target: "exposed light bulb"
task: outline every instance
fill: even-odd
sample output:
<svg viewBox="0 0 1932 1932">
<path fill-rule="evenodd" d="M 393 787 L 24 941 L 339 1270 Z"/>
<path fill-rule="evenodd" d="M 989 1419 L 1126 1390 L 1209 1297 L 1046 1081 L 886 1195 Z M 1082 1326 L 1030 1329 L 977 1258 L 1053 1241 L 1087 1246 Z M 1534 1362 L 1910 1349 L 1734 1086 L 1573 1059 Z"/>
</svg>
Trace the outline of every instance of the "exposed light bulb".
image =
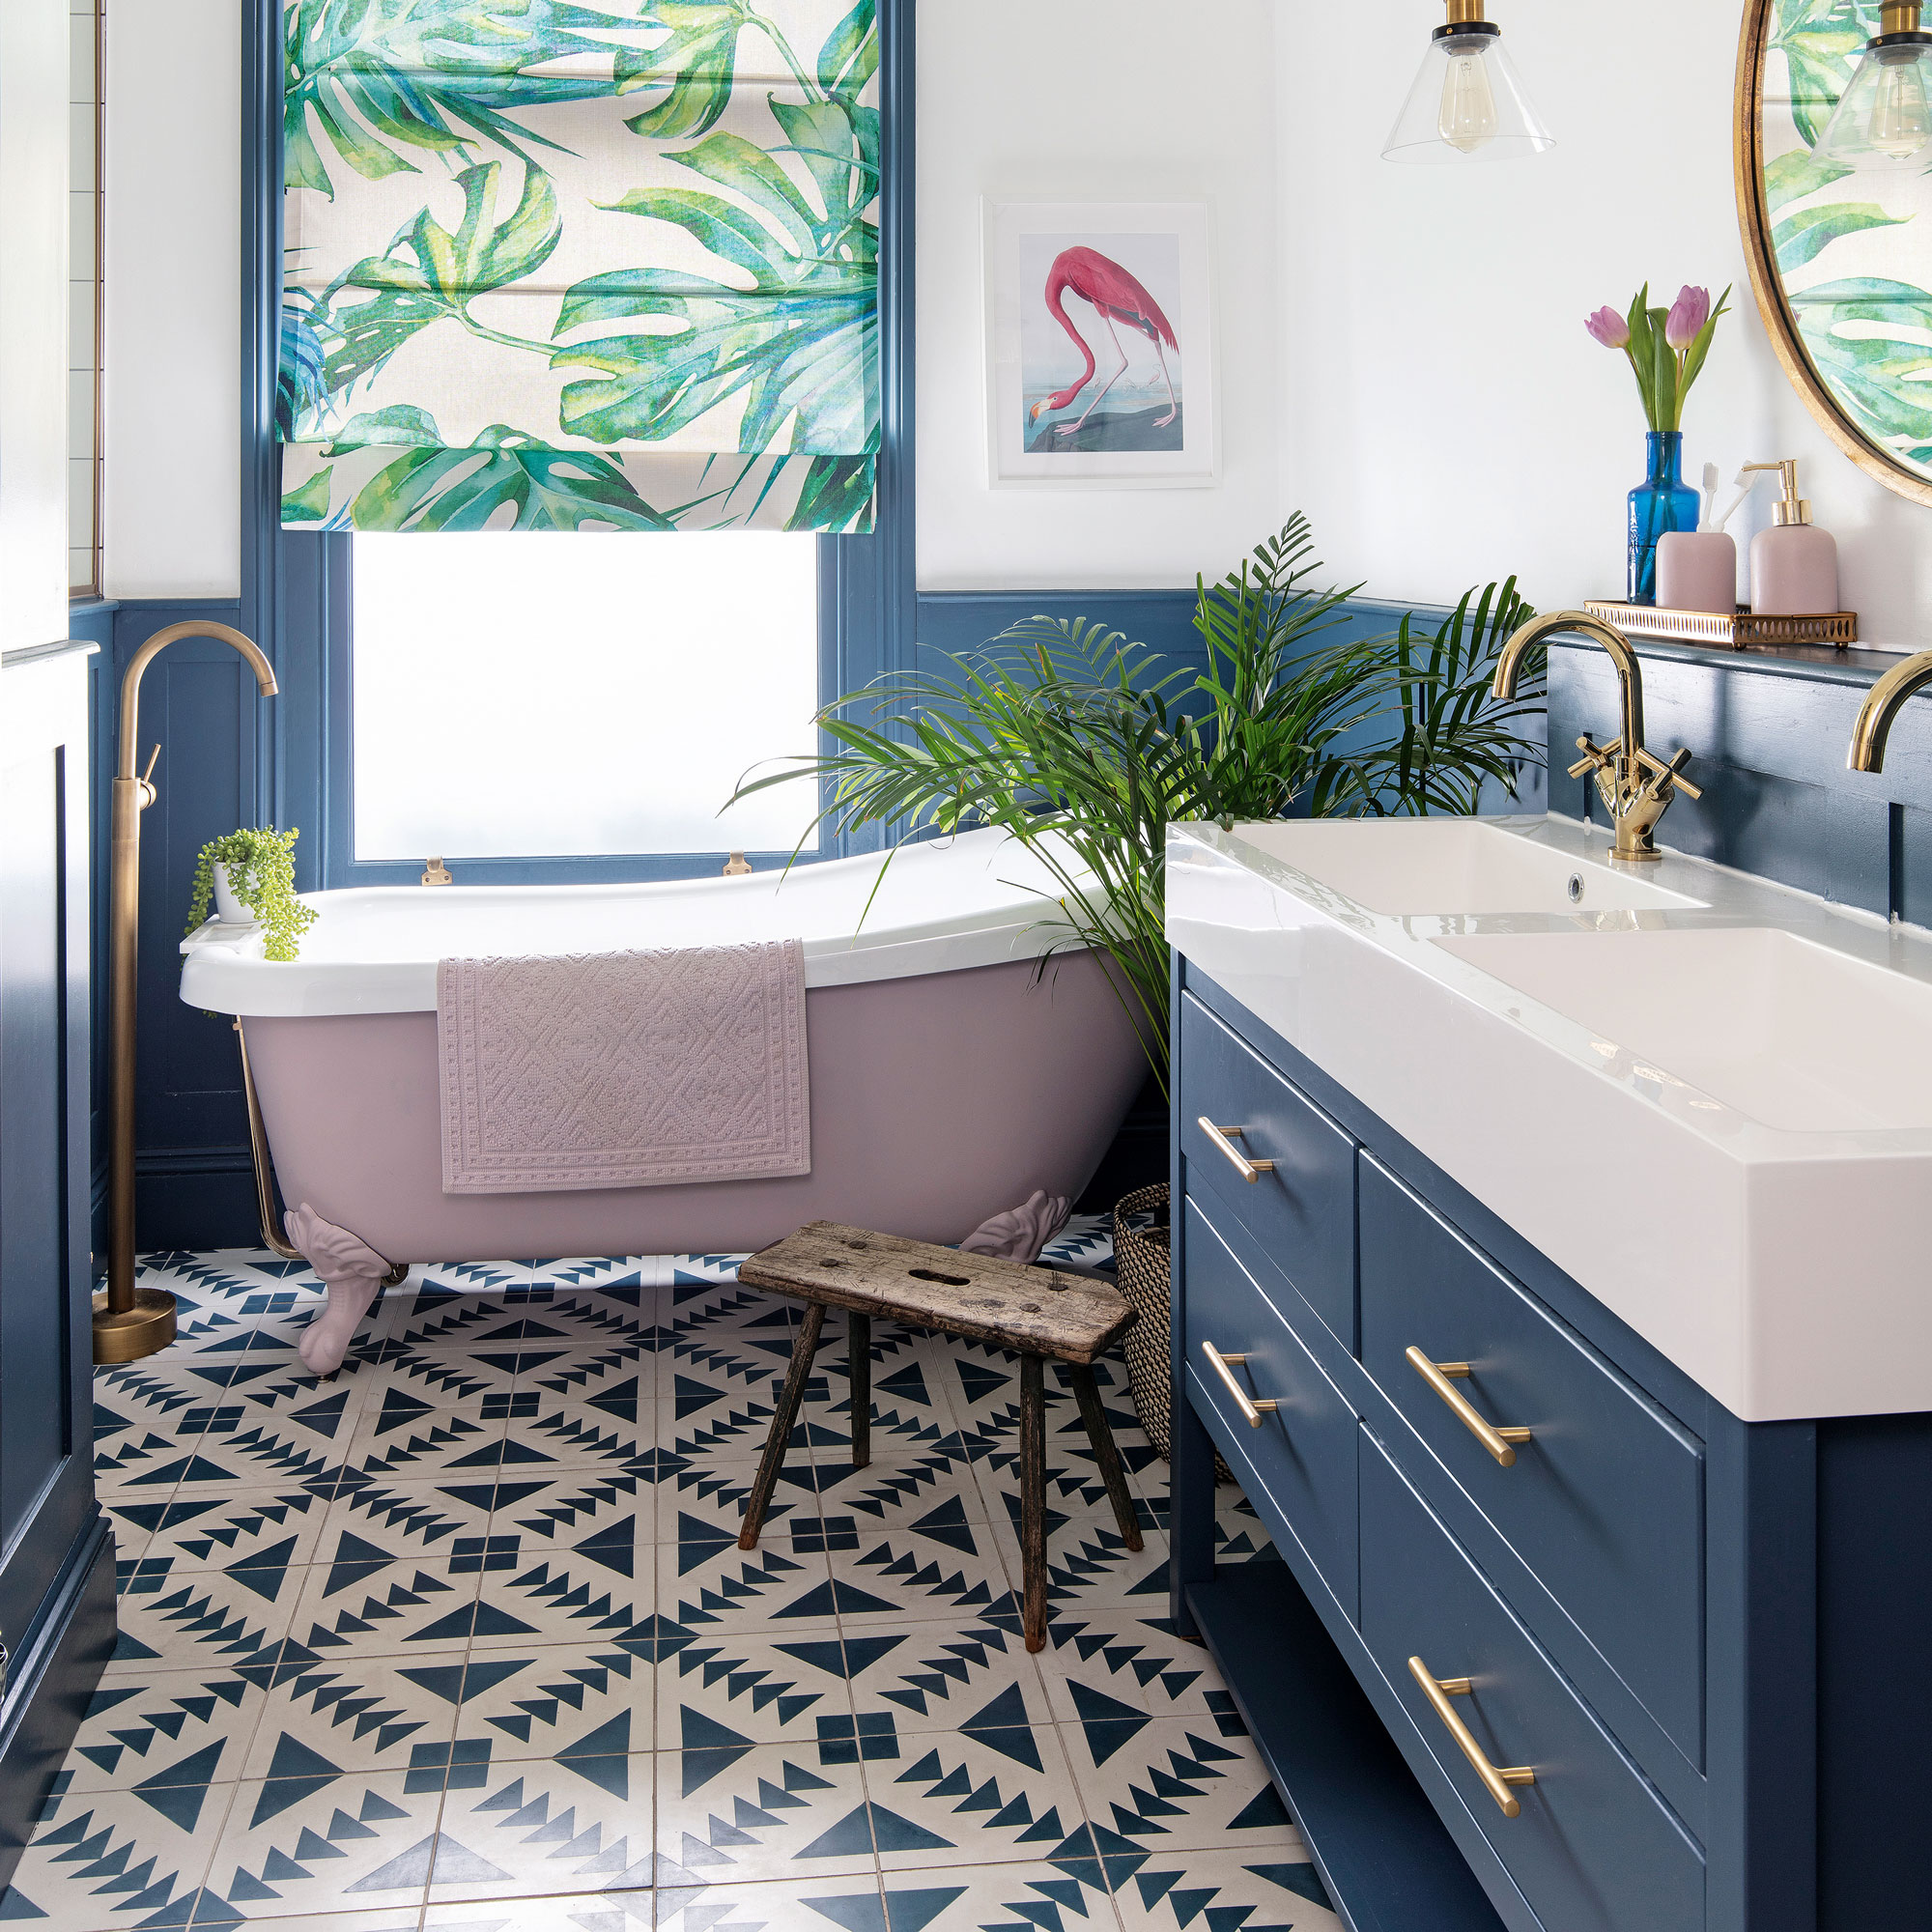
<svg viewBox="0 0 1932 1932">
<path fill-rule="evenodd" d="M 1477 41 L 1475 52 L 1459 51 L 1452 47 L 1442 91 L 1437 128 L 1443 141 L 1463 154 L 1475 154 L 1494 140 L 1499 132 L 1499 119 L 1494 95 L 1485 62 L 1483 43 Z"/>
<path fill-rule="evenodd" d="M 1932 102 L 1928 99 L 1921 60 L 1914 57 L 1882 65 L 1868 133 L 1871 148 L 1897 160 L 1908 160 L 1932 143 Z"/>
<path fill-rule="evenodd" d="M 1499 29 L 1484 17 L 1484 0 L 1447 0 L 1448 20 L 1432 34 L 1428 50 L 1397 121 L 1381 150 L 1385 160 L 1456 166 L 1539 154 L 1554 145 L 1525 93 Z"/>
</svg>

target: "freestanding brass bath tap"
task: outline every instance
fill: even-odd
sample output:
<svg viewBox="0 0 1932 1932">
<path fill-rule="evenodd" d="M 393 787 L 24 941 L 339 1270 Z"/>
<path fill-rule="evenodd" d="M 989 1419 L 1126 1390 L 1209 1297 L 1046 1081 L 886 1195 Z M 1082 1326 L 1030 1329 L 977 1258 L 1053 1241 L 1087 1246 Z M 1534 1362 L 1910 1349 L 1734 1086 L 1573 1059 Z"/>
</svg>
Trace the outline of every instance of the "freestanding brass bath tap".
<svg viewBox="0 0 1932 1932">
<path fill-rule="evenodd" d="M 1873 686 L 1858 714 L 1848 756 L 1848 769 L 1863 773 L 1878 773 L 1884 769 L 1889 734 L 1895 718 L 1907 700 L 1932 681 L 1932 650 L 1906 657 Z"/>
<path fill-rule="evenodd" d="M 1654 829 L 1679 791 L 1696 801 L 1703 793 L 1682 776 L 1692 754 L 1683 749 L 1666 764 L 1645 749 L 1641 668 L 1632 642 L 1614 626 L 1585 612 L 1570 611 L 1538 617 L 1517 632 L 1503 648 L 1493 679 L 1492 694 L 1501 702 L 1515 697 L 1523 661 L 1534 646 L 1558 632 L 1576 632 L 1600 644 L 1610 657 L 1621 685 L 1621 728 L 1618 740 L 1599 748 L 1587 733 L 1576 741 L 1584 757 L 1568 770 L 1573 779 L 1592 773 L 1614 828 L 1613 860 L 1627 862 L 1654 862 L 1660 857 L 1653 840 Z"/>
<path fill-rule="evenodd" d="M 274 696 L 278 687 L 268 658 L 252 640 L 234 629 L 215 623 L 187 622 L 165 628 L 147 640 L 130 660 L 122 681 L 117 766 L 112 784 L 109 927 L 110 1149 L 108 1286 L 94 1301 L 94 1359 L 102 1365 L 134 1361 L 165 1348 L 176 1333 L 175 1297 L 159 1291 L 138 1291 L 135 1284 L 134 1167 L 140 815 L 158 796 L 152 780 L 154 756 L 145 775 L 135 777 L 139 687 L 148 665 L 165 646 L 185 637 L 205 637 L 228 643 L 250 663 L 263 696 Z"/>
</svg>

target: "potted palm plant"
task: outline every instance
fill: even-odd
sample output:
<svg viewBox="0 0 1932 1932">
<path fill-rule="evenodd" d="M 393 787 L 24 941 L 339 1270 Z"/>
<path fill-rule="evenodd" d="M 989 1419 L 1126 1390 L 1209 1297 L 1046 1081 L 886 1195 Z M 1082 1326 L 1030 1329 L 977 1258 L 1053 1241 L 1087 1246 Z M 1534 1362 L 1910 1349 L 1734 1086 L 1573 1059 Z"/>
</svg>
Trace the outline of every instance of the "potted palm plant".
<svg viewBox="0 0 1932 1932">
<path fill-rule="evenodd" d="M 828 706 L 817 721 L 831 747 L 741 781 L 735 798 L 802 779 L 821 783 L 827 800 L 816 823 L 841 831 L 883 824 L 896 845 L 926 836 L 999 825 L 1045 866 L 1059 889 L 1041 916 L 1062 933 L 1059 948 L 1093 948 L 1135 1023 L 1162 1095 L 1167 1093 L 1170 959 L 1164 926 L 1166 829 L 1173 820 L 1253 821 L 1291 815 L 1376 816 L 1474 811 L 1486 784 L 1515 796 L 1522 770 L 1542 764 L 1543 745 L 1524 731 L 1543 705 L 1538 678 L 1506 705 L 1492 699 L 1489 683 L 1501 643 L 1534 613 L 1510 581 L 1471 592 L 1432 631 L 1407 618 L 1385 636 L 1327 642 L 1359 588 L 1317 590 L 1309 523 L 1299 515 L 1221 582 L 1197 584 L 1196 627 L 1207 650 L 1207 669 L 1166 671 L 1156 654 L 1088 619 L 1028 618 L 948 668 L 891 675 Z"/>
</svg>

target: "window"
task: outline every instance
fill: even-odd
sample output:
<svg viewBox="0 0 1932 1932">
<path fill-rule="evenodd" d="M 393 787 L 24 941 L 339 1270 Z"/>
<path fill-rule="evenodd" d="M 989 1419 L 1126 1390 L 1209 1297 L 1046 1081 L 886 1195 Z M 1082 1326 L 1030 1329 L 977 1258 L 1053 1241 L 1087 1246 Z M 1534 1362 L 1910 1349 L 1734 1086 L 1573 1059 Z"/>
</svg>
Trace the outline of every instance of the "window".
<svg viewBox="0 0 1932 1932">
<path fill-rule="evenodd" d="M 334 18 L 327 9 L 263 8 L 250 95 L 263 249 L 252 342 L 275 401 L 256 418 L 258 493 L 281 688 L 257 811 L 302 828 L 298 875 L 305 888 L 414 883 L 430 856 L 445 857 L 466 886 L 686 877 L 716 871 L 731 850 L 769 862 L 800 845 L 823 800 L 803 781 L 718 813 L 748 769 L 814 748 L 818 707 L 913 661 L 915 598 L 912 510 L 912 0 L 879 0 L 878 111 L 860 105 L 850 192 L 876 177 L 876 209 L 846 210 L 825 154 L 785 132 L 790 88 L 873 92 L 862 14 L 845 0 L 791 0 L 772 19 L 823 52 L 770 72 L 762 12 L 738 21 L 743 113 L 801 196 L 809 227 L 833 227 L 825 259 L 750 182 L 685 180 L 698 166 L 748 168 L 741 131 L 707 139 L 715 91 L 685 77 L 592 101 L 585 138 L 541 149 L 565 227 L 554 260 L 530 266 L 538 300 L 472 278 L 429 314 L 363 315 L 394 278 L 365 270 L 379 256 L 407 278 L 420 222 L 449 233 L 472 196 L 499 229 L 533 189 L 527 157 L 487 166 L 493 137 L 465 121 L 462 152 L 370 174 L 338 147 L 338 64 L 289 64 L 276 21 Z M 785 406 L 744 449 L 729 425 L 753 398 L 741 384 L 660 450 L 645 429 L 611 442 L 568 432 L 571 464 L 553 460 L 583 369 L 551 344 L 557 287 L 615 263 L 652 302 L 674 296 L 690 327 L 733 327 L 732 248 L 707 269 L 666 209 L 700 212 L 718 192 L 743 203 L 812 285 L 807 308 L 786 307 L 783 348 L 809 375 L 819 328 L 840 369 L 867 368 L 859 448 L 847 422 L 809 423 L 801 397 L 826 404 L 852 384 L 777 384 Z M 556 341 L 633 365 L 663 321 L 582 303 Z M 617 212 L 582 156 L 595 134 L 629 167 L 649 121 L 642 181 L 672 202 Z M 809 837 L 807 859 L 878 849 L 882 832 Z M 814 280 L 840 250 L 876 254 L 876 273 Z M 532 32 L 582 25 L 541 11 L 517 16 Z M 389 143 L 422 131 L 406 117 L 370 134 Z M 366 19 L 380 39 L 409 14 L 377 9 Z M 480 343 L 500 357 L 477 399 Z M 769 318 L 738 318 L 774 350 Z M 740 342 L 730 366 L 765 366 Z M 298 107 L 310 142 L 288 139 Z"/>
<path fill-rule="evenodd" d="M 604 536 L 572 542 L 544 536 L 483 533 L 440 536 L 359 535 L 354 539 L 354 852 L 357 864 L 448 858 L 507 858 L 791 851 L 810 829 L 817 798 L 808 782 L 777 788 L 719 814 L 749 766 L 812 749 L 817 694 L 817 538 L 765 533 Z"/>
</svg>

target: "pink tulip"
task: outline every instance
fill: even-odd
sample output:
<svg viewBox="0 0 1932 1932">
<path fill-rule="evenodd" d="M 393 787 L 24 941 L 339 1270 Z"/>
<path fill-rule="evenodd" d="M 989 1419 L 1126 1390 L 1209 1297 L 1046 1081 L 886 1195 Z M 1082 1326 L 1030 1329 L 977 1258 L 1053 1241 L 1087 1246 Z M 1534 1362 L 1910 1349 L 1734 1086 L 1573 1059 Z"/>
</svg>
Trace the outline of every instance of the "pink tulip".
<svg viewBox="0 0 1932 1932">
<path fill-rule="evenodd" d="M 1707 289 L 1685 286 L 1669 313 L 1665 330 L 1666 342 L 1673 351 L 1684 352 L 1691 348 L 1710 318 L 1711 297 Z"/>
<path fill-rule="evenodd" d="M 1631 332 L 1626 318 L 1612 307 L 1605 306 L 1586 319 L 1586 329 L 1600 344 L 1612 349 L 1627 349 L 1631 341 Z"/>
</svg>

